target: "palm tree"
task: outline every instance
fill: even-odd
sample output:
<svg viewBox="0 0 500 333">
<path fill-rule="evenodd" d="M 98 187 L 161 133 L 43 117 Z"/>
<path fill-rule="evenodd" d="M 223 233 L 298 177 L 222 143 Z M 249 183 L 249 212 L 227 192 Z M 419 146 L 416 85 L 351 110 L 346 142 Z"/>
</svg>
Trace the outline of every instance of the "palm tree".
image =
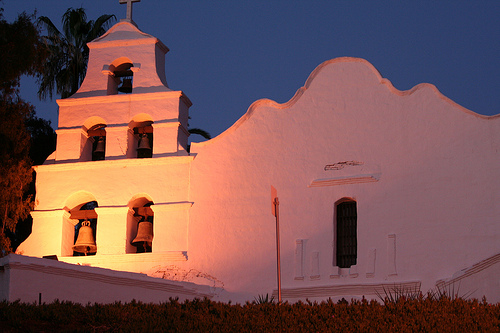
<svg viewBox="0 0 500 333">
<path fill-rule="evenodd" d="M 47 16 L 41 16 L 38 20 L 39 24 L 47 30 L 47 36 L 41 36 L 48 54 L 48 58 L 43 72 L 36 77 L 39 85 L 38 96 L 43 101 L 48 97 L 52 98 L 54 89 L 63 98 L 67 98 L 77 91 L 85 76 L 89 54 L 89 49 L 87 43 L 104 34 L 111 23 L 116 19 L 115 15 L 102 15 L 95 21 L 91 20 L 87 22 L 87 18 L 84 8 L 79 8 L 75 9 L 69 8 L 62 17 L 63 30 L 61 33 Z"/>
</svg>

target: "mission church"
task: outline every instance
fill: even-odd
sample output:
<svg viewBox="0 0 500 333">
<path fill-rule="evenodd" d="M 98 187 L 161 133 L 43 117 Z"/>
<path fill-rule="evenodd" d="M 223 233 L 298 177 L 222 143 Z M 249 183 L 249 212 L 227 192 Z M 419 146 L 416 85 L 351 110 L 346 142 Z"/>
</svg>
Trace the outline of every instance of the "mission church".
<svg viewBox="0 0 500 333">
<path fill-rule="evenodd" d="M 196 298 L 243 302 L 268 293 L 289 301 L 362 298 L 375 298 L 386 290 L 410 291 L 451 290 L 493 302 L 500 302 L 500 115 L 486 117 L 463 108 L 441 94 L 432 84 L 421 84 L 408 91 L 399 91 L 368 62 L 358 58 L 338 58 L 321 63 L 289 102 L 281 104 L 266 99 L 255 101 L 238 121 L 216 138 L 188 146 L 188 121 L 191 102 L 184 92 L 168 88 L 165 72 L 165 56 L 169 49 L 158 39 L 139 30 L 132 17 L 132 0 L 127 1 L 127 17 L 89 44 L 90 53 L 87 74 L 79 90 L 69 98 L 57 100 L 59 111 L 56 151 L 36 171 L 36 198 L 32 233 L 13 255 L 0 259 L 0 299 L 50 302 L 57 299 L 83 303 L 140 300 L 146 302 L 166 302 L 169 297 Z"/>
</svg>

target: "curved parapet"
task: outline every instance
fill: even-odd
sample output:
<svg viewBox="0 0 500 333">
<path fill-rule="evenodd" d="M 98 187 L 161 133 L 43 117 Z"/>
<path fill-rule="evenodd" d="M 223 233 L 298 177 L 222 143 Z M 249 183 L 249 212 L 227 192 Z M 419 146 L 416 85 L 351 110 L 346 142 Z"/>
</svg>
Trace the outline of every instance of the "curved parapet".
<svg viewBox="0 0 500 333">
<path fill-rule="evenodd" d="M 390 80 L 383 78 L 379 72 L 371 63 L 364 59 L 348 57 L 341 57 L 326 61 L 321 64 L 310 74 L 303 87 L 299 88 L 291 99 L 284 103 L 278 103 L 269 99 L 260 99 L 251 104 L 246 113 L 224 132 L 211 140 L 198 143 L 193 143 L 192 150 L 195 152 L 197 148 L 209 145 L 234 132 L 244 123 L 254 115 L 259 109 L 268 108 L 279 110 L 292 108 L 318 81 L 320 81 L 318 85 L 325 89 L 324 94 L 328 94 L 328 88 L 332 89 L 341 88 L 355 90 L 364 89 L 370 86 L 382 85 L 394 95 L 404 97 L 421 94 L 428 95 L 432 95 L 445 102 L 451 107 L 456 109 L 462 112 L 485 120 L 500 118 L 500 114 L 492 116 L 487 116 L 478 114 L 456 103 L 441 93 L 433 84 L 425 83 L 419 84 L 408 90 L 402 91 L 394 87 Z M 372 95 L 367 95 L 367 99 L 373 97 Z M 315 93 L 322 94 L 319 90 Z"/>
</svg>

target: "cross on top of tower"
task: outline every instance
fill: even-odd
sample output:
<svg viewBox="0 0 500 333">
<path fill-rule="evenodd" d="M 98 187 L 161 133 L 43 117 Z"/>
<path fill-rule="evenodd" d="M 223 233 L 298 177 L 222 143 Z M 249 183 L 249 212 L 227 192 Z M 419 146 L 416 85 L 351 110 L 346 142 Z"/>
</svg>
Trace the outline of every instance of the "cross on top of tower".
<svg viewBox="0 0 500 333">
<path fill-rule="evenodd" d="M 119 0 L 119 3 L 122 4 L 127 4 L 127 7 L 126 20 L 132 22 L 132 3 L 135 2 L 140 2 L 140 0 Z"/>
</svg>

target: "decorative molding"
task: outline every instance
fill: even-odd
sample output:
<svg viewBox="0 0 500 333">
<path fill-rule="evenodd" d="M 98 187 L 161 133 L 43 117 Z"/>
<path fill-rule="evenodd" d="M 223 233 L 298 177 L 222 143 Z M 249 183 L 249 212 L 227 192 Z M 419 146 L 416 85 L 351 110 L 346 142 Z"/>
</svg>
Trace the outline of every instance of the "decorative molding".
<svg viewBox="0 0 500 333">
<path fill-rule="evenodd" d="M 173 120 L 165 120 L 167 121 L 156 122 L 152 124 L 151 125 L 153 129 L 164 128 L 175 128 L 181 126 L 180 122 L 176 120 L 172 121 Z"/>
<path fill-rule="evenodd" d="M 30 214 L 34 219 L 45 218 L 61 218 L 66 215 L 67 215 L 68 219 L 70 215 L 65 209 L 56 209 L 52 210 L 35 210 L 30 212 Z"/>
<path fill-rule="evenodd" d="M 391 288 L 401 290 L 409 290 L 417 292 L 420 291 L 421 283 L 420 281 L 412 281 L 410 282 L 365 284 L 353 284 L 337 285 L 319 286 L 300 288 L 282 288 L 282 299 L 301 299 L 317 297 L 325 298 L 326 297 L 360 296 L 378 296 L 378 294 L 383 295 L 387 290 L 391 290 Z M 277 290 L 273 290 L 272 296 L 277 297 Z"/>
<path fill-rule="evenodd" d="M 130 69 L 131 71 L 135 73 L 136 72 L 140 71 L 141 67 L 141 63 L 133 63 L 131 68 Z"/>
<path fill-rule="evenodd" d="M 340 268 L 337 266 L 333 266 L 332 271 L 331 275 L 330 273 L 330 278 L 332 279 L 336 279 L 340 278 Z"/>
<path fill-rule="evenodd" d="M 295 280 L 304 280 L 304 270 L 303 272 L 304 260 L 305 240 L 301 239 L 296 239 L 295 244 Z"/>
<path fill-rule="evenodd" d="M 358 277 L 359 276 L 358 271 L 358 266 L 356 265 L 352 265 L 349 269 L 349 277 L 354 278 Z"/>
<path fill-rule="evenodd" d="M 55 172 L 71 170 L 78 170 L 93 169 L 103 167 L 126 167 L 150 165 L 160 165 L 183 164 L 190 163 L 194 158 L 194 156 L 168 156 L 164 157 L 144 158 L 126 158 L 113 160 L 91 161 L 64 163 L 66 162 L 61 163 L 33 166 L 36 172 Z"/>
<path fill-rule="evenodd" d="M 376 174 L 365 174 L 349 176 L 343 176 L 313 180 L 307 187 L 320 187 L 342 185 L 355 184 L 375 182 L 378 182 L 380 178 L 380 173 Z"/>
<path fill-rule="evenodd" d="M 353 161 L 341 161 L 343 162 L 339 162 L 332 164 L 326 165 L 324 168 L 325 171 L 334 170 L 340 170 L 346 167 L 347 166 L 357 166 L 365 164 L 363 163 L 365 162 Z"/>
<path fill-rule="evenodd" d="M 107 104 L 114 103 L 122 101 L 135 101 L 158 100 L 162 100 L 170 98 L 177 98 L 181 99 L 184 95 L 182 91 L 161 91 L 157 92 L 154 92 L 134 94 L 121 94 L 111 95 L 97 96 L 79 97 L 75 97 L 63 99 L 57 99 L 56 101 L 59 107 L 68 107 L 76 105 L 82 105 L 82 99 L 86 100 L 85 101 L 85 105 L 96 104 Z M 189 101 L 186 96 L 186 101 Z"/>
<path fill-rule="evenodd" d="M 438 280 L 435 285 L 440 288 L 444 288 L 448 286 L 452 285 L 458 282 L 459 284 L 462 279 L 467 278 L 480 272 L 496 264 L 500 264 L 500 253 L 496 254 L 483 260 L 453 274 L 452 278 Z"/>
<path fill-rule="evenodd" d="M 59 257 L 59 261 L 60 261 L 72 264 L 87 266 L 95 266 L 104 267 L 108 264 L 124 263 L 133 265 L 135 263 L 140 263 L 161 264 L 167 262 L 188 261 L 187 251 L 167 251 L 169 252 L 154 253 L 156 252 L 148 253 L 140 253 L 118 254 L 105 254 L 101 255 L 98 253 L 92 256 L 82 256 L 72 257 L 74 256 Z"/>
<path fill-rule="evenodd" d="M 394 234 L 390 234 L 388 235 L 387 244 L 387 257 L 388 271 L 388 275 L 391 276 L 397 275 L 396 262 L 396 235 Z"/>
<path fill-rule="evenodd" d="M 184 201 L 182 202 L 176 202 L 160 203 L 152 205 L 151 208 L 155 213 L 160 212 L 166 211 L 181 210 L 186 210 L 192 207 L 193 203 L 193 202 Z"/>
<path fill-rule="evenodd" d="M 367 266 L 366 275 L 367 278 L 372 278 L 375 276 L 376 258 L 376 249 L 374 248 L 368 250 Z"/>
<path fill-rule="evenodd" d="M 313 280 L 318 280 L 320 279 L 319 260 L 319 252 L 312 252 L 311 257 L 311 274 L 310 279 Z"/>
</svg>

